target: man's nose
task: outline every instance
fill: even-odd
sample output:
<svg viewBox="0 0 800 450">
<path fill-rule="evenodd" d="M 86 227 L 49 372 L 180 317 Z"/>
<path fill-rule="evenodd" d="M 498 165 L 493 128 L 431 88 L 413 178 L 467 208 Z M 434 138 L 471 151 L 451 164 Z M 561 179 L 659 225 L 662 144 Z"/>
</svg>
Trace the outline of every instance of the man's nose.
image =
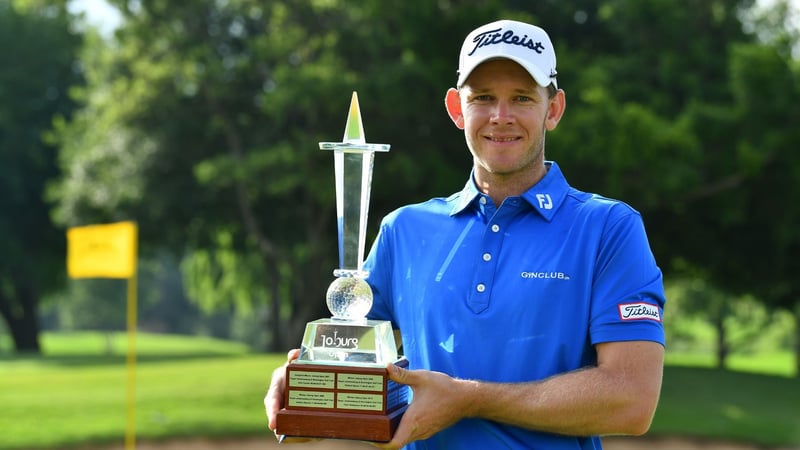
<svg viewBox="0 0 800 450">
<path fill-rule="evenodd" d="M 492 118 L 493 123 L 512 123 L 514 120 L 513 109 L 511 103 L 507 101 L 498 101 L 495 106 L 493 111 Z"/>
</svg>

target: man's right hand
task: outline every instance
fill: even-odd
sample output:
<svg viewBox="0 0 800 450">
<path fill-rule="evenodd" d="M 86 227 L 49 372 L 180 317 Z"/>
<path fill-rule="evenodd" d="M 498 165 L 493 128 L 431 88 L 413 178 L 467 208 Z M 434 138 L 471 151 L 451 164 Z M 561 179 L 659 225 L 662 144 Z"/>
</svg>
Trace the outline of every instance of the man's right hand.
<svg viewBox="0 0 800 450">
<path fill-rule="evenodd" d="M 286 368 L 290 363 L 298 358 L 300 354 L 300 349 L 293 349 L 288 352 L 287 357 L 287 362 L 273 371 L 269 389 L 264 399 L 264 404 L 268 421 L 269 429 L 275 432 L 277 424 L 277 415 L 284 403 L 285 387 Z M 291 437 L 287 438 L 276 433 L 276 438 L 282 443 L 295 443 L 312 441 L 317 439 Z"/>
</svg>

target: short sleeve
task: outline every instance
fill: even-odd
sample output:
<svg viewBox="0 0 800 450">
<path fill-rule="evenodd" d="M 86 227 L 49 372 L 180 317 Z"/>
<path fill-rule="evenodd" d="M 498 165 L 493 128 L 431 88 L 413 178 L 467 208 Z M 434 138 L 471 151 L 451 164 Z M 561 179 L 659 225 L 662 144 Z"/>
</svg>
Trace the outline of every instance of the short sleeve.
<svg viewBox="0 0 800 450">
<path fill-rule="evenodd" d="M 609 215 L 599 251 L 593 280 L 590 331 L 591 344 L 616 341 L 647 340 L 665 344 L 663 325 L 663 314 L 665 301 L 662 274 L 651 251 L 641 216 L 627 205 L 617 204 Z"/>
</svg>

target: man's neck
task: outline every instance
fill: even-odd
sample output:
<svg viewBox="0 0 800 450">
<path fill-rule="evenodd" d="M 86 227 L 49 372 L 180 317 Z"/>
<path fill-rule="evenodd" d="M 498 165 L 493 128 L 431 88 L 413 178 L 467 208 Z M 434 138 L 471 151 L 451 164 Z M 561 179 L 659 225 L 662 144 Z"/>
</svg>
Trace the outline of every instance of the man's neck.
<svg viewBox="0 0 800 450">
<path fill-rule="evenodd" d="M 496 206 L 500 206 L 505 199 L 509 197 L 520 196 L 540 181 L 546 175 L 548 168 L 543 163 L 526 171 L 512 174 L 505 174 L 491 173 L 475 167 L 475 182 L 479 191 L 489 196 Z"/>
</svg>

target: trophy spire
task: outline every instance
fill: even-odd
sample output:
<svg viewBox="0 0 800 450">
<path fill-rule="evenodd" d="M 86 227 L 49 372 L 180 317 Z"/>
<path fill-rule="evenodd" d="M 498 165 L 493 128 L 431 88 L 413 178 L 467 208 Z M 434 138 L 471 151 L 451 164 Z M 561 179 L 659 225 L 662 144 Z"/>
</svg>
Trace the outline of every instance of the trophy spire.
<svg viewBox="0 0 800 450">
<path fill-rule="evenodd" d="M 361 268 L 363 264 L 369 202 L 375 151 L 388 151 L 390 146 L 386 144 L 370 144 L 366 142 L 357 93 L 353 92 L 344 132 L 343 141 L 339 143 L 323 142 L 319 144 L 321 149 L 334 151 L 339 257 L 339 268 L 333 271 L 337 278 L 328 290 L 327 300 L 328 306 L 334 318 L 345 319 L 363 319 L 369 311 L 372 301 L 371 289 L 364 280 L 369 274 Z"/>
<path fill-rule="evenodd" d="M 362 144 L 366 144 L 365 136 L 358 99 L 357 92 L 352 93 L 351 101 L 346 123 L 343 140 L 344 143 Z"/>
</svg>

